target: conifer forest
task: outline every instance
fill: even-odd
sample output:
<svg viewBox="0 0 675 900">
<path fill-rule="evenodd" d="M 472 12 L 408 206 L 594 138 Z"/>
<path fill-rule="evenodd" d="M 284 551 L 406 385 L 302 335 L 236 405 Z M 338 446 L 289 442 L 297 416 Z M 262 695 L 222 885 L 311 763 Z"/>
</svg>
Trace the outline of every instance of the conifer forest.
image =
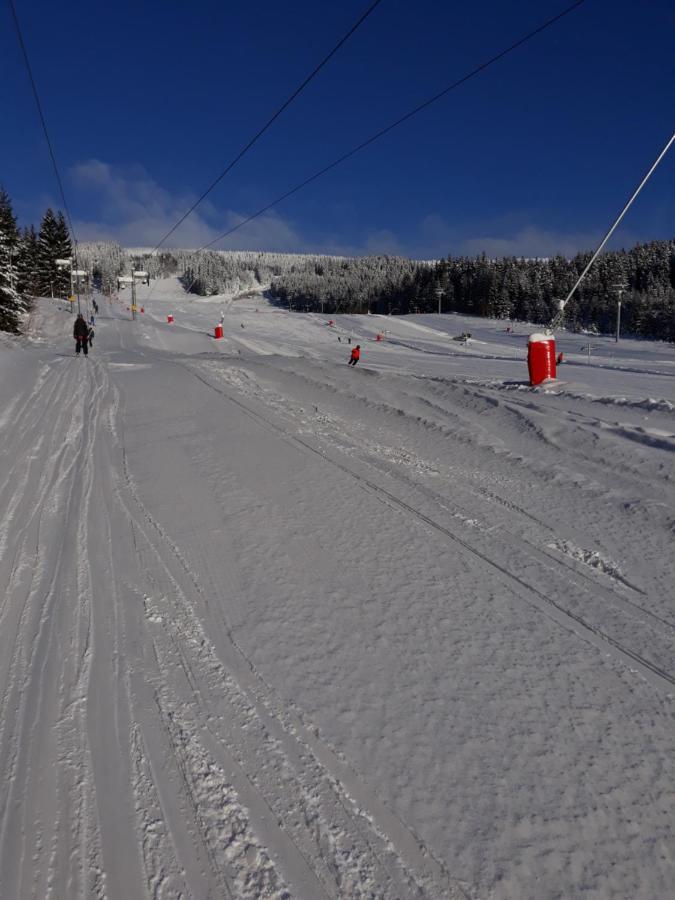
<svg viewBox="0 0 675 900">
<path fill-rule="evenodd" d="M 178 276 L 187 292 L 202 296 L 226 293 L 235 296 L 263 288 L 275 302 L 294 312 L 398 314 L 452 312 L 548 325 L 589 259 L 591 250 L 572 257 L 524 258 L 452 257 L 429 262 L 393 256 L 346 257 L 247 251 L 202 251 L 165 249 L 155 255 L 144 249 L 127 250 L 113 241 L 83 242 L 76 247 L 77 266 L 93 274 L 93 283 L 107 295 L 116 291 L 116 278 L 140 266 L 154 278 Z M 617 298 L 622 299 L 622 330 L 623 334 L 675 341 L 675 240 L 655 241 L 603 254 L 591 269 L 564 315 L 567 328 L 608 333 L 614 329 Z M 20 230 L 7 193 L 0 191 L 0 330 L 15 331 L 33 296 L 66 297 L 69 291 L 69 273 L 55 261 L 72 255 L 73 247 L 63 213 L 47 209 L 37 231 L 32 225 Z"/>
</svg>

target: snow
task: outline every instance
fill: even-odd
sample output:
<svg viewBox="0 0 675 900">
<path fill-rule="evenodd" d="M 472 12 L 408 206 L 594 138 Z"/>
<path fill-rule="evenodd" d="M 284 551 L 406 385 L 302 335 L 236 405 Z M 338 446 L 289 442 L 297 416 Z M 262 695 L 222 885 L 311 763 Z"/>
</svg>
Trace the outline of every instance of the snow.
<svg viewBox="0 0 675 900">
<path fill-rule="evenodd" d="M 101 298 L 93 352 L 87 360 L 72 354 L 72 316 L 55 301 L 40 301 L 27 336 L 0 339 L 0 686 L 3 714 L 0 723 L 0 898 L 477 898 L 533 900 L 574 897 L 649 900 L 670 896 L 675 878 L 672 829 L 674 645 L 675 376 L 673 347 L 655 342 L 592 338 L 563 334 L 555 338 L 565 357 L 556 382 L 533 389 L 527 384 L 527 338 L 537 329 L 457 316 L 331 316 L 289 314 L 261 296 L 191 298 L 170 280 L 137 288 L 142 313 L 132 322 L 125 293 L 113 305 Z M 362 346 L 360 366 L 348 368 L 349 340 Z M 223 312 L 224 339 L 211 336 Z"/>
</svg>

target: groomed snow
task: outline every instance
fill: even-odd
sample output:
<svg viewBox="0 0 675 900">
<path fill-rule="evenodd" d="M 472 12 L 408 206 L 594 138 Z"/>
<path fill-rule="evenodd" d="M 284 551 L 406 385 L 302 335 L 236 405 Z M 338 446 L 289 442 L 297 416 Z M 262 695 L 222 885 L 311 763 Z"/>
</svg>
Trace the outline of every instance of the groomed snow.
<svg viewBox="0 0 675 900">
<path fill-rule="evenodd" d="M 92 355 L 74 358 L 71 315 L 51 300 L 38 303 L 28 337 L 0 341 L 0 778 L 0 898 L 27 898 L 428 898 L 660 900 L 671 895 L 675 877 L 673 852 L 674 516 L 675 356 L 667 344 L 572 335 L 557 336 L 565 357 L 557 382 L 533 390 L 527 383 L 527 336 L 538 329 L 453 316 L 329 316 L 289 314 L 259 295 L 197 299 L 169 281 L 138 288 L 139 316 L 131 322 L 127 289 L 111 304 L 101 298 Z M 348 368 L 349 342 L 363 348 L 358 368 Z M 224 339 L 211 337 L 223 314 Z"/>
</svg>

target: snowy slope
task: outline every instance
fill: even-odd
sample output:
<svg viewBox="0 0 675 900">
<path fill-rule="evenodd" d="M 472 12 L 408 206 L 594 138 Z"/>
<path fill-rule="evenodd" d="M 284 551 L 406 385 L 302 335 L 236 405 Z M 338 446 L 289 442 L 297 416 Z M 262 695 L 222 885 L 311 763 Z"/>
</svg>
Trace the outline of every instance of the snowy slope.
<svg viewBox="0 0 675 900">
<path fill-rule="evenodd" d="M 583 338 L 570 337 L 560 383 L 537 391 L 526 386 L 525 333 L 507 336 L 502 325 L 448 316 L 324 318 L 289 314 L 258 298 L 193 300 L 163 284 L 132 323 L 124 301 L 102 305 L 93 355 L 87 360 L 71 357 L 71 317 L 46 300 L 37 311 L 30 339 L 12 339 L 0 345 L 0 488 L 4 513 L 0 535 L 0 773 L 0 897 L 487 898 L 660 898 L 669 896 L 675 876 L 672 848 L 672 699 L 675 681 L 673 585 L 675 389 L 672 347 L 632 341 L 579 353 Z M 364 349 L 360 368 L 347 368 L 348 338 Z M 225 339 L 210 337 L 223 311 Z M 465 347 L 450 339 L 464 330 L 474 337 Z"/>
</svg>

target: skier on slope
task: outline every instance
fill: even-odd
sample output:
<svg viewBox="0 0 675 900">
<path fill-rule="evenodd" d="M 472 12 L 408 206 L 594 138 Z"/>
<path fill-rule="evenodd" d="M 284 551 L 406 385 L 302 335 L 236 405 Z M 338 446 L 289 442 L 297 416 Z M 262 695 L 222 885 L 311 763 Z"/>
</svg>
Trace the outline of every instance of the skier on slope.
<svg viewBox="0 0 675 900">
<path fill-rule="evenodd" d="M 352 366 L 356 366 L 359 361 L 360 357 L 360 345 L 356 345 L 351 351 L 350 361 L 349 359 L 348 365 Z"/>
<path fill-rule="evenodd" d="M 76 342 L 76 354 L 79 355 L 81 348 L 87 357 L 88 352 L 89 329 L 82 313 L 79 313 L 75 321 L 73 331 L 73 335 Z"/>
</svg>

